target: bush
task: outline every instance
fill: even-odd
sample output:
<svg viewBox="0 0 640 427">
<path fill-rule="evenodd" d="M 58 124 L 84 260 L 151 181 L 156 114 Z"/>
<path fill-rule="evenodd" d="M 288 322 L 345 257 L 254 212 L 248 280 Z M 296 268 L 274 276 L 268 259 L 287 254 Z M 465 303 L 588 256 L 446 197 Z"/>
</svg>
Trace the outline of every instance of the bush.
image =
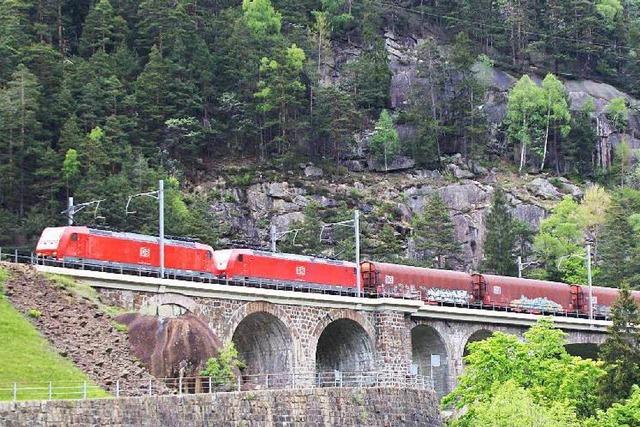
<svg viewBox="0 0 640 427">
<path fill-rule="evenodd" d="M 30 309 L 27 313 L 29 317 L 37 319 L 41 317 L 42 316 L 42 312 L 40 310 L 34 309 Z"/>
<path fill-rule="evenodd" d="M 208 359 L 205 369 L 199 373 L 203 376 L 211 377 L 214 384 L 218 385 L 229 386 L 235 384 L 235 369 L 242 369 L 246 366 L 241 360 L 233 342 L 229 340 L 221 349 L 217 357 L 212 357 Z"/>
<path fill-rule="evenodd" d="M 114 327 L 116 330 L 117 331 L 123 333 L 128 333 L 128 326 L 114 321 L 115 322 L 112 322 Z"/>
</svg>

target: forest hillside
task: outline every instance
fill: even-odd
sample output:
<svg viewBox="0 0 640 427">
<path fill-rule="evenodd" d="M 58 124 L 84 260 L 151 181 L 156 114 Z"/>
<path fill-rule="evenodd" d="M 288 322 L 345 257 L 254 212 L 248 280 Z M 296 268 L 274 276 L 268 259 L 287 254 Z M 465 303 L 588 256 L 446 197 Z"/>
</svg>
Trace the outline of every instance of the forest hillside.
<svg viewBox="0 0 640 427">
<path fill-rule="evenodd" d="M 43 226 L 64 224 L 68 196 L 80 203 L 100 200 L 75 218 L 82 224 L 151 233 L 157 228 L 155 200 L 139 198 L 125 211 L 128 195 L 155 189 L 159 178 L 167 181 L 167 233 L 195 237 L 217 246 L 268 244 L 270 227 L 275 225 L 282 249 L 350 259 L 353 249 L 348 230 L 331 229 L 319 236 L 324 224 L 350 218 L 355 207 L 363 212 L 364 256 L 461 269 L 482 268 L 513 275 L 517 255 L 530 262 L 532 275 L 583 282 L 584 244 L 590 242 L 597 250 L 596 265 L 619 256 L 620 245 L 605 239 L 624 238 L 627 263 L 633 258 L 640 215 L 640 176 L 634 167 L 640 124 L 637 107 L 639 64 L 640 11 L 635 3 L 616 0 L 502 1 L 248 0 L 239 1 L 145 0 L 5 0 L 0 8 L 0 246 L 31 247 Z M 614 284 L 636 273 L 625 270 L 602 280 Z"/>
</svg>

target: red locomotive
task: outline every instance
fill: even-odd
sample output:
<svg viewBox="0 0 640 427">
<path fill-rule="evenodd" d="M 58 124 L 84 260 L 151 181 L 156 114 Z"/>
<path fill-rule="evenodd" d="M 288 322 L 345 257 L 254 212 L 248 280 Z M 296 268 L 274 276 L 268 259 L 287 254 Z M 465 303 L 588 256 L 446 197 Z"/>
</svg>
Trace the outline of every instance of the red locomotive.
<svg viewBox="0 0 640 427">
<path fill-rule="evenodd" d="M 485 274 L 477 274 L 366 261 L 361 264 L 362 287 L 365 293 L 385 297 L 418 298 L 430 304 L 460 305 L 469 307 L 501 309 L 519 312 L 589 316 L 588 290 L 585 286 Z M 356 292 L 356 264 L 343 261 L 246 249 L 213 250 L 210 246 L 194 242 L 166 239 L 165 244 L 165 268 L 169 277 L 197 277 L 207 279 L 223 279 L 246 283 L 289 284 L 293 287 L 303 287 L 321 291 Z M 159 268 L 159 243 L 157 237 L 138 234 L 98 230 L 85 227 L 52 227 L 44 230 L 37 246 L 36 255 L 65 262 L 116 270 L 157 273 Z M 617 289 L 594 286 L 592 290 L 594 316 L 599 318 L 607 317 L 618 294 Z M 640 303 L 640 292 L 634 291 L 632 296 Z"/>
<path fill-rule="evenodd" d="M 331 260 L 290 254 L 274 253 L 248 249 L 231 249 L 214 251 L 214 275 L 238 281 L 255 280 L 276 282 L 303 283 L 322 289 L 347 289 L 356 290 L 356 264 L 344 261 Z"/>
<path fill-rule="evenodd" d="M 36 248 L 37 255 L 62 261 L 98 267 L 149 272 L 157 272 L 159 268 L 159 241 L 157 237 L 133 233 L 108 231 L 81 227 L 50 227 L 43 231 Z M 186 276 L 213 277 L 213 250 L 210 246 L 194 242 L 169 239 L 165 239 L 165 269 L 167 276 Z"/>
</svg>

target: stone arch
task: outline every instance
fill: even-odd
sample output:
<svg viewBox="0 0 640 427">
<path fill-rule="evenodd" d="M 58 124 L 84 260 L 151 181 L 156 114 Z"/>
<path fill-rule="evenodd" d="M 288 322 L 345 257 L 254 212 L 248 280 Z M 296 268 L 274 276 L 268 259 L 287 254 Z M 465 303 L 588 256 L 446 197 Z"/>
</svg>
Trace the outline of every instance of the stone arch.
<svg viewBox="0 0 640 427">
<path fill-rule="evenodd" d="M 487 329 L 479 329 L 475 331 L 468 337 L 464 346 L 463 357 L 467 356 L 469 353 L 468 345 L 473 342 L 481 341 L 490 337 L 494 333 Z"/>
<path fill-rule="evenodd" d="M 420 324 L 413 327 L 411 331 L 412 364 L 420 375 L 432 377 L 434 382 L 434 388 L 438 397 L 442 397 L 449 392 L 449 355 L 445 341 L 439 332 L 432 326 L 425 324 Z M 432 367 L 432 359 L 434 363 Z"/>
<path fill-rule="evenodd" d="M 232 340 L 246 365 L 245 374 L 288 373 L 292 372 L 299 358 L 296 350 L 299 346 L 299 339 L 297 333 L 291 326 L 291 321 L 289 317 L 282 309 L 275 305 L 267 302 L 258 301 L 249 303 L 236 310 L 227 323 L 223 335 L 226 341 Z"/>
<path fill-rule="evenodd" d="M 143 314 L 157 315 L 161 317 L 175 317 L 189 313 L 195 313 L 197 308 L 197 304 L 193 299 L 183 295 L 171 293 L 152 295 L 141 304 L 140 311 Z"/>
<path fill-rule="evenodd" d="M 579 356 L 583 358 L 589 358 L 594 360 L 598 360 L 599 346 L 597 343 L 568 343 L 570 344 L 565 344 L 565 348 L 570 355 L 575 356 Z"/>
<path fill-rule="evenodd" d="M 598 358 L 599 349 L 606 339 L 606 334 L 596 334 L 585 332 L 574 332 L 576 331 L 567 333 L 567 335 L 565 347 L 568 353 L 575 356 L 579 356 L 585 358 L 590 358 L 594 360 Z"/>
<path fill-rule="evenodd" d="M 321 372 L 337 370 L 345 372 L 352 371 L 372 370 L 374 366 L 374 327 L 359 313 L 348 310 L 332 310 L 320 320 L 314 329 L 311 342 L 309 347 L 310 355 L 315 361 L 316 372 Z"/>
</svg>

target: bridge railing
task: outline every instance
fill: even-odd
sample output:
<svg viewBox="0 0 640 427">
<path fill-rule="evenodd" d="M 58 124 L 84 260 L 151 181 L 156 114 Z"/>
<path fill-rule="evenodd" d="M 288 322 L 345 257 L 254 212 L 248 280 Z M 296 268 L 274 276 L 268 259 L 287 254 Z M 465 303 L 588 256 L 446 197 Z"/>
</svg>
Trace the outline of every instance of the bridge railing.
<svg viewBox="0 0 640 427">
<path fill-rule="evenodd" d="M 400 375 L 388 372 L 368 371 L 343 372 L 339 371 L 327 371 L 325 372 L 291 372 L 252 374 L 244 374 L 237 378 L 222 381 L 213 377 L 202 376 L 169 378 L 161 378 L 150 380 L 119 380 L 105 387 L 86 382 L 29 382 L 0 383 L 0 401 L 70 399 L 80 400 L 92 398 L 117 398 L 135 396 L 151 396 L 176 395 L 282 389 L 295 389 L 325 387 L 345 387 L 356 388 L 389 386 L 411 388 L 425 390 L 433 390 L 433 382 L 431 378 L 418 375 Z"/>
</svg>

